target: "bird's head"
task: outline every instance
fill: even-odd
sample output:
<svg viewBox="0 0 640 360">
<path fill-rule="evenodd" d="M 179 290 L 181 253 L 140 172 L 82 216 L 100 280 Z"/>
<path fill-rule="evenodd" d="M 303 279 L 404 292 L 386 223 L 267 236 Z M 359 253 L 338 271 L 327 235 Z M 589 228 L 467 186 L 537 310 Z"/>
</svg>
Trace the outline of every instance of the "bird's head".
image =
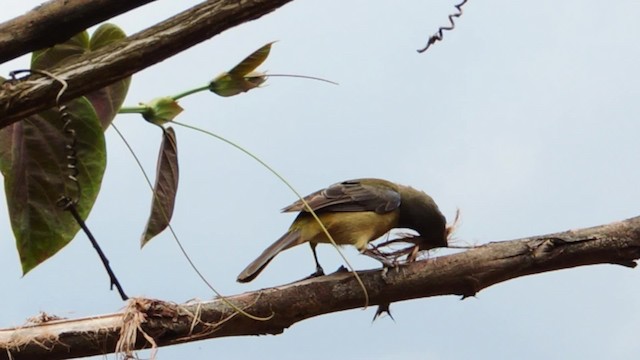
<svg viewBox="0 0 640 360">
<path fill-rule="evenodd" d="M 452 229 L 446 226 L 446 218 L 440 211 L 437 205 L 431 197 L 425 193 L 412 188 L 404 186 L 400 186 L 401 199 L 400 210 L 399 227 L 403 228 L 407 228 L 417 231 L 421 240 L 419 244 L 420 250 L 427 250 L 439 247 L 447 247 L 448 243 L 447 239 Z"/>
</svg>

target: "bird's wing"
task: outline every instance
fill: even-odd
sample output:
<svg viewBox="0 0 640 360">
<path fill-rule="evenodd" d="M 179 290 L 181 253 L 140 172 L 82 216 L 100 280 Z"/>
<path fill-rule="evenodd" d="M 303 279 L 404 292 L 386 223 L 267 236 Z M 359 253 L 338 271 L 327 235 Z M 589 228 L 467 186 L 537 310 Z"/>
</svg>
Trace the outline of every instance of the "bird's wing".
<svg viewBox="0 0 640 360">
<path fill-rule="evenodd" d="M 398 191 L 391 186 L 382 183 L 378 184 L 364 183 L 360 180 L 349 180 L 329 186 L 328 188 L 312 193 L 304 198 L 311 208 L 315 211 L 348 212 L 363 211 L 374 211 L 378 213 L 386 213 L 395 210 L 400 206 L 401 196 Z M 305 204 L 299 200 L 281 210 L 284 212 L 306 211 Z"/>
</svg>

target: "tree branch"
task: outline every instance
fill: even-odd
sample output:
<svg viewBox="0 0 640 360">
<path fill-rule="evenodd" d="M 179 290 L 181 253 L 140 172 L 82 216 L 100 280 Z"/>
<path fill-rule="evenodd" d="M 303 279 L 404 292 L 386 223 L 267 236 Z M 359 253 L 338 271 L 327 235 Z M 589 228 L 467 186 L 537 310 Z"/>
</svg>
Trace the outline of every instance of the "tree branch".
<svg viewBox="0 0 640 360">
<path fill-rule="evenodd" d="M 145 334 L 159 346 L 176 344 L 209 338 L 244 335 L 279 334 L 296 322 L 323 314 L 362 307 L 364 303 L 364 294 L 352 274 L 343 272 L 234 296 L 227 298 L 252 314 L 265 317 L 273 316 L 269 321 L 256 321 L 234 313 L 220 300 L 177 305 L 154 300 L 132 299 L 126 312 L 96 317 L 71 320 L 58 320 L 16 328 L 0 330 L 0 359 L 61 359 L 114 352 L 120 333 L 136 334 L 136 325 L 145 333 L 138 333 L 137 339 L 129 338 L 129 344 L 120 349 L 137 349 L 150 347 Z M 403 300 L 442 295 L 472 296 L 477 292 L 494 284 L 522 276 L 579 266 L 607 263 L 635 267 L 640 254 L 640 216 L 623 221 L 601 226 L 517 240 L 491 243 L 460 253 L 418 261 L 384 273 L 381 269 L 359 272 L 369 294 L 371 305 L 382 305 Z"/>
<path fill-rule="evenodd" d="M 69 83 L 68 88 L 62 97 L 62 101 L 69 100 L 106 86 L 165 59 L 230 28 L 260 17 L 291 1 L 292 0 L 240 0 L 236 1 L 210 0 L 198 5 L 150 28 L 129 37 L 123 41 L 115 43 L 77 58 L 71 63 L 64 64 L 48 71 Z M 25 117 L 51 107 L 55 104 L 55 98 L 60 86 L 48 78 L 35 75 L 29 79 L 14 84 L 6 83 L 0 87 L 0 129 Z"/>
<path fill-rule="evenodd" d="M 90 1 L 82 0 L 51 0 L 35 8 L 26 14 L 0 24 L 0 64 L 24 54 L 63 42 L 80 32 L 89 27 L 155 0 L 94 0 Z"/>
</svg>

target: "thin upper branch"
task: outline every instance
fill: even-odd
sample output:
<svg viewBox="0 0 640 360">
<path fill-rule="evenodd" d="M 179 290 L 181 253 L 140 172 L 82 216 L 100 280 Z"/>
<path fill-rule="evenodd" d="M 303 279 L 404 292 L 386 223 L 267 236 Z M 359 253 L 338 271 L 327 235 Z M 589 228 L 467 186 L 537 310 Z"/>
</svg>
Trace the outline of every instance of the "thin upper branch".
<svg viewBox="0 0 640 360">
<path fill-rule="evenodd" d="M 97 51 L 88 53 L 75 59 L 73 63 L 67 63 L 48 71 L 66 81 L 69 86 L 62 97 L 62 101 L 66 101 L 106 86 L 165 59 L 230 28 L 260 17 L 282 6 L 292 0 L 240 0 L 236 1 L 210 0 L 202 3 L 148 29 L 133 35 L 122 41 L 104 47 Z M 0 129 L 27 116 L 49 108 L 54 105 L 59 86 L 50 79 L 39 76 L 34 76 L 26 80 L 13 84 L 6 83 L 0 87 Z"/>
<path fill-rule="evenodd" d="M 344 272 L 238 295 L 227 298 L 252 314 L 265 317 L 273 316 L 269 321 L 256 321 L 232 312 L 224 302 L 217 300 L 179 305 L 146 299 L 132 299 L 128 311 L 99 317 L 70 320 L 58 320 L 16 328 L 0 330 L 0 359 L 59 359 L 101 354 L 113 352 L 123 327 L 135 330 L 138 323 L 145 334 L 139 332 L 136 340 L 130 339 L 129 345 L 134 349 L 149 347 L 148 338 L 159 346 L 182 343 L 209 338 L 244 335 L 279 334 L 296 322 L 323 314 L 362 307 L 365 300 L 362 290 L 352 274 Z M 441 295 L 471 296 L 482 289 L 497 283 L 522 276 L 579 266 L 607 263 L 635 267 L 635 261 L 640 258 L 640 216 L 624 221 L 601 226 L 530 238 L 487 244 L 461 253 L 415 262 L 387 272 L 376 270 L 359 272 L 368 292 L 371 305 L 382 305 L 403 300 Z M 142 323 L 134 322 L 135 318 L 144 319 Z"/>
<path fill-rule="evenodd" d="M 0 24 L 0 64 L 24 54 L 63 42 L 87 28 L 118 15 L 155 0 L 94 0 L 90 1 L 82 0 L 51 0 L 37 7 L 25 14 Z"/>
</svg>

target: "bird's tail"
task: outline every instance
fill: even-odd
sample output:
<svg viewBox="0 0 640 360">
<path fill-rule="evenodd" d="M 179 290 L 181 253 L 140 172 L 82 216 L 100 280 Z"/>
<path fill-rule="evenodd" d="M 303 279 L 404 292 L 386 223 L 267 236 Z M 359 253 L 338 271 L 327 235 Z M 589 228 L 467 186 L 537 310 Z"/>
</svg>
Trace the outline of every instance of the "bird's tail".
<svg viewBox="0 0 640 360">
<path fill-rule="evenodd" d="M 260 256 L 251 263 L 238 275 L 237 280 L 239 282 L 244 283 L 252 281 L 269 263 L 277 254 L 297 244 L 300 238 L 300 230 L 293 230 L 288 232 L 262 252 Z"/>
</svg>

